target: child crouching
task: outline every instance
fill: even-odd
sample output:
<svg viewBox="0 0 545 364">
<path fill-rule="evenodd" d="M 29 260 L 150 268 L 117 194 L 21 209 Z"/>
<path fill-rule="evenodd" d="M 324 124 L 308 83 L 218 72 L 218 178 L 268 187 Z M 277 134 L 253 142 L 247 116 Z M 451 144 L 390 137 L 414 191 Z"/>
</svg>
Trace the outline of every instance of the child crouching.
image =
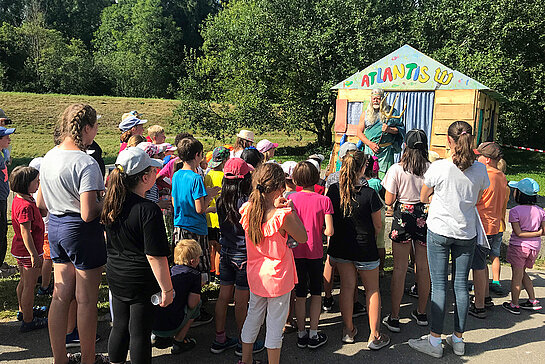
<svg viewBox="0 0 545 364">
<path fill-rule="evenodd" d="M 201 304 L 200 298 L 201 288 L 201 273 L 195 268 L 198 266 L 202 252 L 200 245 L 194 239 L 183 239 L 176 246 L 174 250 L 174 261 L 176 265 L 171 268 L 171 278 L 175 294 L 172 304 L 166 307 L 159 307 L 155 314 L 155 319 L 152 332 L 155 337 L 155 346 L 161 348 L 165 348 L 172 343 L 171 353 L 176 354 L 190 350 L 196 346 L 196 340 L 186 336 L 189 329 L 194 320 L 199 317 Z"/>
</svg>

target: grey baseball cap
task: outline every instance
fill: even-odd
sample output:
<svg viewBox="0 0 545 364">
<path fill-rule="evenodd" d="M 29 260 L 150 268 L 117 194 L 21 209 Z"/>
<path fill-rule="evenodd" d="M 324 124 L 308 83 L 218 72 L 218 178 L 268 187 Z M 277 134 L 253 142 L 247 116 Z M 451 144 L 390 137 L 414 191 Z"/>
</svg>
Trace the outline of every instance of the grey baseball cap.
<svg viewBox="0 0 545 364">
<path fill-rule="evenodd" d="M 356 144 L 349 142 L 345 142 L 340 146 L 338 154 L 341 159 L 350 151 L 357 151 L 358 149 L 356 145 Z"/>
<path fill-rule="evenodd" d="M 163 166 L 162 160 L 150 158 L 148 154 L 143 150 L 139 148 L 135 147 L 128 147 L 119 153 L 115 163 L 116 167 L 128 175 L 134 175 L 139 173 L 143 171 L 150 166 L 160 168 Z"/>
</svg>

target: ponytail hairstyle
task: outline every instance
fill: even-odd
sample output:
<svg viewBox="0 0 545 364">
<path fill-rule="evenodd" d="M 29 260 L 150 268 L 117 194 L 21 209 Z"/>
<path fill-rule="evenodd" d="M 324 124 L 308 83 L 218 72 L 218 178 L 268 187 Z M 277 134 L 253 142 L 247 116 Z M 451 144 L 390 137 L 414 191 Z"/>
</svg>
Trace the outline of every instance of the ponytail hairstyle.
<svg viewBox="0 0 545 364">
<path fill-rule="evenodd" d="M 267 163 L 262 165 L 253 173 L 252 182 L 252 191 L 249 198 L 250 205 L 247 212 L 249 221 L 248 234 L 250 241 L 257 245 L 263 240 L 262 224 L 266 208 L 267 199 L 271 193 L 285 189 L 285 177 L 284 172 L 278 163 Z"/>
<path fill-rule="evenodd" d="M 71 137 L 76 145 L 80 150 L 84 151 L 88 148 L 84 143 L 82 137 L 82 133 L 85 126 L 93 127 L 97 121 L 97 115 L 95 110 L 90 105 L 82 104 L 73 104 L 65 109 L 61 117 L 58 127 L 58 133 L 59 137 L 58 139 L 61 143 L 67 137 Z"/>
<path fill-rule="evenodd" d="M 341 209 L 342 207 L 344 217 L 348 217 L 352 215 L 352 210 L 354 198 L 355 187 L 358 182 L 362 169 L 366 166 L 367 159 L 363 151 L 355 151 L 353 154 L 349 153 L 343 158 L 343 162 L 341 166 L 339 178 L 339 189 L 341 204 Z"/>
<path fill-rule="evenodd" d="M 226 212 L 227 219 L 231 224 L 236 225 L 240 224 L 240 215 L 238 206 L 238 202 L 241 198 L 249 196 L 252 182 L 251 175 L 249 172 L 242 178 L 223 178 L 221 194 L 217 201 L 217 208 Z"/>
<path fill-rule="evenodd" d="M 455 144 L 453 153 L 451 154 L 453 162 L 461 171 L 464 171 L 474 163 L 476 156 L 473 150 L 473 142 L 472 127 L 467 122 L 461 121 L 456 121 L 449 126 L 448 131 L 448 136 L 452 138 Z"/>
<path fill-rule="evenodd" d="M 133 128 L 130 129 L 122 133 L 120 137 L 120 142 L 123 143 L 128 143 L 129 140 L 132 136 L 133 132 Z"/>
<path fill-rule="evenodd" d="M 103 207 L 101 214 L 101 223 L 107 226 L 113 224 L 121 212 L 129 190 L 135 188 L 142 179 L 145 174 L 149 173 L 152 167 L 151 166 L 136 174 L 130 176 L 124 172 L 118 167 L 113 169 L 113 170 L 109 175 L 109 185 L 105 197 Z"/>
</svg>

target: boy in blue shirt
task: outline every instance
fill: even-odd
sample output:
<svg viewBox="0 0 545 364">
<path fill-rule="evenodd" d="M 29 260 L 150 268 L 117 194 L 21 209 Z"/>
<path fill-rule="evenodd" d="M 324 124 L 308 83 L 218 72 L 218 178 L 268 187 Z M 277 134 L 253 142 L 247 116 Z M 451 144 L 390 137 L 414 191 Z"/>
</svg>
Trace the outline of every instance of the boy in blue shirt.
<svg viewBox="0 0 545 364">
<path fill-rule="evenodd" d="M 219 192 L 221 188 L 217 187 L 205 188 L 203 179 L 197 172 L 197 167 L 203 159 L 203 145 L 196 139 L 192 137 L 181 139 L 177 146 L 180 163 L 177 165 L 182 167 L 174 173 L 172 180 L 172 201 L 174 208 L 174 245 L 184 239 L 193 239 L 198 242 L 202 250 L 201 258 L 197 269 L 201 272 L 203 283 L 207 282 L 210 269 L 210 254 L 207 223 L 205 214 L 211 201 Z"/>
</svg>

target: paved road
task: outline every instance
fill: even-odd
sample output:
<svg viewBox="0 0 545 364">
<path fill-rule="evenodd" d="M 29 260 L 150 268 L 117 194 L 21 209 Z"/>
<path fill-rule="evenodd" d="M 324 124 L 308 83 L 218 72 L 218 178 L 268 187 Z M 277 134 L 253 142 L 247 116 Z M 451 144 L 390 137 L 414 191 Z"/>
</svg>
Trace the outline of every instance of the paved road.
<svg viewBox="0 0 545 364">
<path fill-rule="evenodd" d="M 462 357 L 455 356 L 449 347 L 445 346 L 444 356 L 439 362 L 452 363 L 463 363 L 467 362 L 482 363 L 543 363 L 545 359 L 545 314 L 537 312 L 533 313 L 524 312 L 519 316 L 514 316 L 499 306 L 506 298 L 494 297 L 495 307 L 490 311 L 487 319 L 481 320 L 469 316 L 466 335 L 466 355 Z M 415 307 L 416 300 L 405 296 L 402 303 L 401 333 L 391 335 L 391 346 L 378 352 L 372 352 L 367 349 L 365 341 L 369 333 L 366 316 L 354 319 L 360 333 L 355 344 L 341 344 L 342 321 L 339 313 L 323 314 L 319 327 L 329 336 L 329 341 L 325 346 L 315 351 L 297 349 L 296 344 L 296 334 L 285 335 L 282 356 L 282 363 L 357 363 L 368 362 L 407 363 L 434 363 L 439 360 L 414 352 L 407 344 L 407 340 L 427 333 L 428 328 L 418 326 L 409 318 L 411 310 Z M 52 359 L 46 330 L 24 334 L 19 333 L 19 322 L 2 322 L 0 326 L 0 363 L 19 363 L 32 364 L 51 363 Z M 213 339 L 213 323 L 190 330 L 190 335 L 196 338 L 198 345 L 193 351 L 176 356 L 171 355 L 169 349 L 152 351 L 156 363 L 235 363 L 237 359 L 231 351 L 216 355 L 210 353 L 208 347 Z M 537 295 L 545 300 L 545 271 L 531 271 Z M 389 310 L 390 304 L 389 288 L 390 276 L 388 273 L 381 283 L 384 310 Z M 502 281 L 504 287 L 508 288 L 511 270 L 503 266 Z M 108 322 L 100 322 L 99 333 L 103 338 L 108 338 L 109 326 Z M 453 325 L 453 315 L 450 309 L 445 326 L 446 333 L 451 332 Z M 107 353 L 107 340 L 102 339 L 97 345 L 97 351 Z M 231 324 L 227 331 L 233 333 L 233 308 L 229 307 L 229 320 Z M 257 355 L 257 359 L 266 359 L 264 352 Z M 412 274 L 408 274 L 408 282 L 413 280 Z"/>
</svg>

